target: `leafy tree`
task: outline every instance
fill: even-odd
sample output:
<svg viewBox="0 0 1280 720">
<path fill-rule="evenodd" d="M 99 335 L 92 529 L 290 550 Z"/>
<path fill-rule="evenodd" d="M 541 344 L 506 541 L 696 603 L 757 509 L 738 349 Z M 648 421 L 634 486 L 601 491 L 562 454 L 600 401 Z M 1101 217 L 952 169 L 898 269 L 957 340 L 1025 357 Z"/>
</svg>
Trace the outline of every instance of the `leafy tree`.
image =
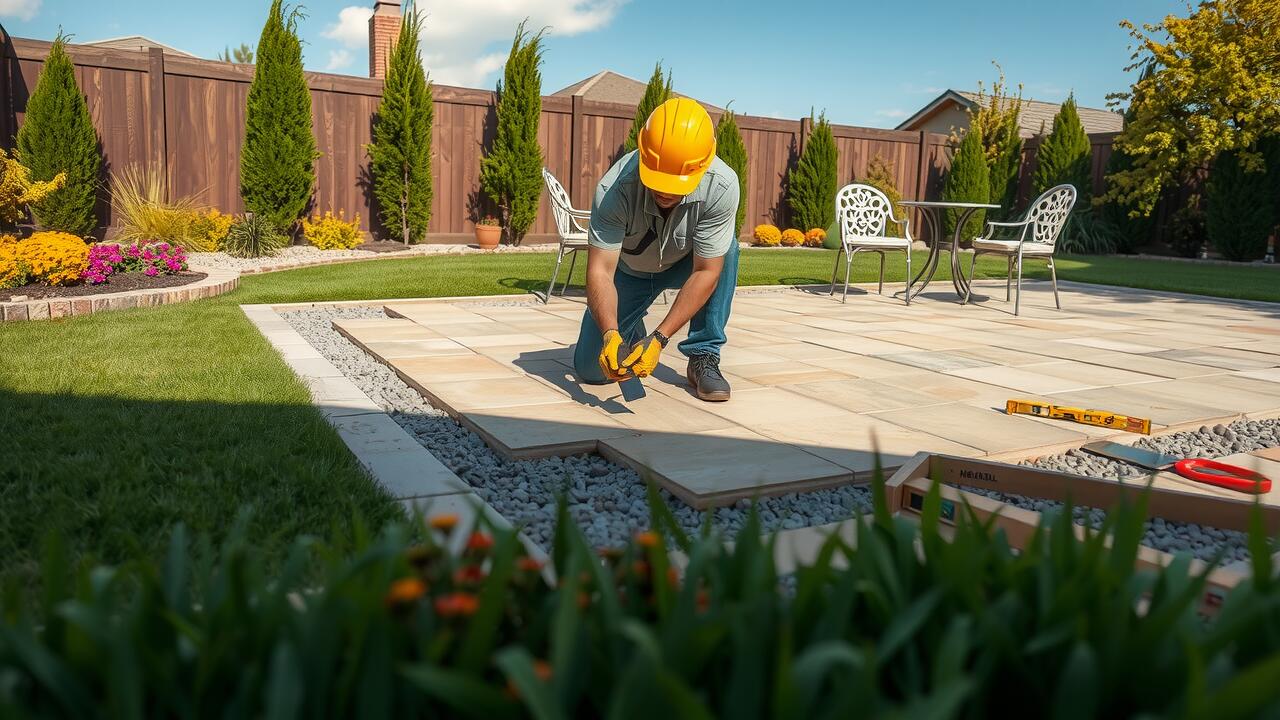
<svg viewBox="0 0 1280 720">
<path fill-rule="evenodd" d="M 979 132 L 989 171 L 990 195 L 989 202 L 1002 207 L 989 213 L 1000 219 L 1015 215 L 1020 172 L 1022 163 L 1023 140 L 1020 133 L 1020 116 L 1022 105 L 1022 86 L 1018 85 L 1017 96 L 1010 95 L 1001 66 L 994 62 L 999 78 L 992 84 L 991 95 L 987 95 L 982 83 L 978 83 L 979 92 L 976 105 L 969 110 L 969 132 Z M 952 144 L 957 147 L 963 139 L 953 132 Z"/>
<path fill-rule="evenodd" d="M 31 180 L 37 183 L 52 181 L 60 174 L 65 174 L 65 182 L 61 188 L 30 204 L 35 220 L 41 227 L 86 237 L 98 227 L 96 207 L 98 190 L 101 185 L 103 161 L 99 140 L 84 97 L 76 83 L 74 65 L 65 50 L 65 37 L 60 33 L 52 45 L 34 89 L 27 102 L 25 118 L 16 138 L 16 156 L 20 163 L 29 169 Z"/>
<path fill-rule="evenodd" d="M 891 204 L 894 215 L 900 217 L 905 216 L 898 205 L 901 195 L 897 188 L 892 169 L 889 164 L 880 154 L 876 154 L 869 163 L 866 175 L 861 182 L 876 188 L 886 195 Z M 903 230 L 899 223 L 890 221 L 886 229 L 886 235 L 890 236 L 903 237 Z"/>
<path fill-rule="evenodd" d="M 719 120 L 715 130 L 717 156 L 737 173 L 740 190 L 740 200 L 735 221 L 734 238 L 739 237 L 745 220 L 749 162 L 745 146 L 732 111 L 726 110 Z"/>
<path fill-rule="evenodd" d="M 517 29 L 505 67 L 503 79 L 497 84 L 497 128 L 493 146 L 482 162 L 480 182 L 484 192 L 498 205 L 502 223 L 509 242 L 518 246 L 535 220 L 542 189 L 541 169 L 544 161 L 537 136 L 541 110 L 541 71 L 543 31 L 530 35 L 522 22 Z"/>
<path fill-rule="evenodd" d="M 661 61 L 655 64 L 654 72 L 648 82 L 643 96 L 637 107 L 632 126 L 624 146 L 624 152 L 630 152 L 638 148 L 637 140 L 638 135 L 650 115 L 654 110 L 672 97 L 672 84 L 671 73 L 668 69 L 665 79 L 663 77 Z"/>
<path fill-rule="evenodd" d="M 303 71 L 301 47 L 296 31 L 297 20 L 302 16 L 299 8 L 292 8 L 287 14 L 282 0 L 273 0 L 257 48 L 257 62 L 247 101 L 245 134 L 240 165 L 240 190 L 247 211 L 267 216 L 278 228 L 289 229 L 304 212 L 311 198 L 315 180 L 314 162 L 318 155 L 312 129 L 311 97 Z"/>
<path fill-rule="evenodd" d="M 789 175 L 787 191 L 793 223 L 805 229 L 829 227 L 834 221 L 837 178 L 838 151 L 830 126 L 823 113 L 817 120 L 796 165 Z"/>
<path fill-rule="evenodd" d="M 956 151 L 945 179 L 942 196 L 946 201 L 984 203 L 990 198 L 990 175 L 982 145 L 980 133 L 967 132 Z M 962 233 L 962 238 L 971 239 L 980 235 L 984 227 L 985 212 L 980 210 L 971 215 Z M 944 234 L 952 236 L 963 212 L 957 209 L 944 212 Z"/>
<path fill-rule="evenodd" d="M 1209 240 L 1226 259 L 1233 260 L 1251 260 L 1261 258 L 1265 252 L 1268 237 L 1277 223 L 1276 204 L 1272 189 L 1268 184 L 1265 171 L 1257 170 L 1250 172 L 1240 158 L 1243 151 L 1232 150 L 1222 153 L 1212 167 L 1206 187 L 1205 229 Z"/>
<path fill-rule="evenodd" d="M 1135 159 L 1124 148 L 1113 144 L 1105 172 L 1107 192 L 1093 200 L 1093 204 L 1099 215 L 1116 229 L 1116 239 L 1115 250 L 1122 253 L 1133 253 L 1138 248 L 1150 242 L 1154 224 L 1152 218 L 1146 215 L 1131 215 L 1129 204 L 1113 198 L 1110 191 L 1114 188 L 1114 177 L 1120 173 L 1130 170 L 1134 167 Z M 1133 121 L 1134 112 L 1131 106 L 1124 112 L 1124 123 L 1126 127 Z M 1143 71 L 1143 78 L 1148 77 L 1154 68 L 1149 64 Z"/>
<path fill-rule="evenodd" d="M 1136 215 L 1149 215 L 1165 189 L 1182 183 L 1197 169 L 1209 165 L 1220 152 L 1239 151 L 1239 161 L 1246 171 L 1259 171 L 1266 163 L 1257 143 L 1264 137 L 1280 132 L 1280 56 L 1275 41 L 1280 22 L 1280 4 L 1272 0 L 1220 0 L 1200 3 L 1188 17 L 1167 16 L 1163 22 L 1138 27 L 1127 21 L 1123 23 L 1140 46 L 1131 69 L 1151 63 L 1155 69 L 1126 92 L 1112 97 L 1129 101 L 1134 115 L 1115 143 L 1134 158 L 1132 167 L 1114 173 L 1106 199 L 1120 201 Z"/>
<path fill-rule="evenodd" d="M 1069 184 L 1075 187 L 1080 198 L 1087 198 L 1091 193 L 1092 183 L 1091 160 L 1091 144 L 1080 120 L 1073 94 L 1062 105 L 1053 122 L 1052 131 L 1041 143 L 1037 153 L 1037 164 L 1033 177 L 1033 191 L 1036 196 L 1059 184 Z"/>
<path fill-rule="evenodd" d="M 227 46 L 218 57 L 218 60 L 229 63 L 248 64 L 253 64 L 254 52 L 252 47 L 242 42 L 238 47 L 233 50 Z"/>
<path fill-rule="evenodd" d="M 429 225 L 432 195 L 431 150 L 433 112 L 433 96 L 420 57 L 421 16 L 415 6 L 402 20 L 398 39 L 393 48 L 373 131 L 374 142 L 368 145 L 374 193 L 383 227 L 397 234 L 405 244 L 423 239 Z"/>
</svg>

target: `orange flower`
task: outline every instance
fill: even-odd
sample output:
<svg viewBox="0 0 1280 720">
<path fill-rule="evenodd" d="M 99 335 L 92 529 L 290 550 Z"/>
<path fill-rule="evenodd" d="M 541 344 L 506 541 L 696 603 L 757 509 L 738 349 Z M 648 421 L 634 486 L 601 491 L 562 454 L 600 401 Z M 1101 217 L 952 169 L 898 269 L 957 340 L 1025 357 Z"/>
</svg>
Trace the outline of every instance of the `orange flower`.
<svg viewBox="0 0 1280 720">
<path fill-rule="evenodd" d="M 435 608 L 437 613 L 443 617 L 469 616 L 474 614 L 479 608 L 479 600 L 473 594 L 462 592 L 457 592 L 441 596 L 435 600 Z"/>
<path fill-rule="evenodd" d="M 459 523 L 459 516 L 453 513 L 434 516 L 429 520 L 429 524 L 432 528 L 446 532 L 450 531 Z"/>
<path fill-rule="evenodd" d="M 454 574 L 454 582 L 461 585 L 477 584 L 484 580 L 486 575 L 484 569 L 477 565 L 467 565 L 457 569 Z"/>
<path fill-rule="evenodd" d="M 552 677 L 552 669 L 549 663 L 540 659 L 535 659 L 533 663 L 533 668 L 535 676 L 541 683 L 549 683 Z M 512 680 L 508 679 L 506 689 L 506 694 L 514 700 L 519 700 L 521 696 L 518 688 Z"/>
<path fill-rule="evenodd" d="M 642 577 L 647 577 L 651 571 L 648 563 L 642 560 L 633 561 L 632 570 L 635 575 Z"/>
<path fill-rule="evenodd" d="M 641 547 L 650 548 L 656 547 L 659 543 L 659 538 L 657 534 L 651 531 L 645 531 L 635 535 L 635 540 Z"/>
<path fill-rule="evenodd" d="M 523 556 L 517 559 L 517 568 L 522 571 L 529 572 L 539 572 L 543 569 L 545 562 L 528 556 Z"/>
<path fill-rule="evenodd" d="M 677 587 L 679 584 L 679 572 L 673 567 L 668 567 L 667 572 L 667 577 L 669 584 L 673 587 Z"/>
<path fill-rule="evenodd" d="M 695 599 L 696 606 L 699 613 L 705 613 L 709 607 L 710 601 L 709 592 L 705 589 L 700 589 L 697 593 Z"/>
<path fill-rule="evenodd" d="M 467 541 L 466 548 L 469 550 L 483 551 L 491 548 L 494 544 L 493 538 L 485 533 L 479 532 L 473 532 Z"/>
<path fill-rule="evenodd" d="M 425 594 L 427 590 L 426 584 L 420 579 L 411 577 L 398 580 L 393 583 L 388 591 L 385 600 L 388 607 L 398 607 L 412 603 Z"/>
</svg>

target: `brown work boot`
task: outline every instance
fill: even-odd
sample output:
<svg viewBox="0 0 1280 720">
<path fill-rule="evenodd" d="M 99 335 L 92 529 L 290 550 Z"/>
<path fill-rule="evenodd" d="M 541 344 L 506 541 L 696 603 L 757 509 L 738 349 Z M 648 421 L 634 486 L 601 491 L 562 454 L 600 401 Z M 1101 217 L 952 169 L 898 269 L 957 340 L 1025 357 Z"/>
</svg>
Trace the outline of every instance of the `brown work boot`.
<svg viewBox="0 0 1280 720">
<path fill-rule="evenodd" d="M 712 402 L 723 402 L 730 399 L 730 386 L 719 369 L 719 354 L 704 353 L 690 356 L 686 376 L 690 385 L 701 400 Z"/>
</svg>

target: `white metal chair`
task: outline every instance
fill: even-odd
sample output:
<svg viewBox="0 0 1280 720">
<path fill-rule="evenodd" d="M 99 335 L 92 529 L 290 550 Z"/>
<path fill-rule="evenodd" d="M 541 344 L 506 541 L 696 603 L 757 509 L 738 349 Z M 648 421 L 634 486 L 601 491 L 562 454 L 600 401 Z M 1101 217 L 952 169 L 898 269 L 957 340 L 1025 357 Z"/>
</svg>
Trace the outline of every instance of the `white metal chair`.
<svg viewBox="0 0 1280 720">
<path fill-rule="evenodd" d="M 907 290 L 905 294 L 906 303 L 910 305 L 911 263 L 911 237 L 909 229 L 909 219 L 896 217 L 890 200 L 879 190 L 869 185 L 854 183 L 841 188 L 836 197 L 836 213 L 841 242 L 833 270 L 830 294 L 833 296 L 841 253 L 845 255 L 846 271 L 842 303 L 846 301 L 853 255 L 861 251 L 877 252 L 880 256 L 879 294 L 883 294 L 885 251 L 904 251 L 906 255 Z M 905 238 L 885 236 L 889 220 L 901 224 Z"/>
<path fill-rule="evenodd" d="M 1067 183 L 1048 189 L 1032 203 L 1021 220 L 1014 222 L 988 222 L 987 236 L 974 239 L 970 273 L 972 280 L 978 254 L 997 254 L 1007 257 L 1006 303 L 1009 299 L 1015 262 L 1017 271 L 1017 296 L 1015 300 L 1015 316 L 1019 313 L 1023 257 L 1043 257 L 1048 260 L 1056 308 L 1061 309 L 1056 282 L 1056 271 L 1053 258 L 1056 242 L 1077 199 L 1077 189 Z M 997 228 L 1021 228 L 1016 238 L 1000 239 L 995 238 Z M 971 284 L 963 302 L 969 303 L 972 292 Z"/>
<path fill-rule="evenodd" d="M 577 252 L 588 248 L 587 229 L 579 222 L 583 220 L 590 221 L 590 211 L 573 209 L 568 195 L 561 184 L 547 168 L 543 167 L 542 172 L 551 203 L 558 234 L 560 239 L 555 268 L 544 301 L 548 302 L 554 290 L 563 258 L 568 254 L 572 255 L 568 276 L 562 286 L 562 297 L 572 276 L 576 262 Z"/>
</svg>

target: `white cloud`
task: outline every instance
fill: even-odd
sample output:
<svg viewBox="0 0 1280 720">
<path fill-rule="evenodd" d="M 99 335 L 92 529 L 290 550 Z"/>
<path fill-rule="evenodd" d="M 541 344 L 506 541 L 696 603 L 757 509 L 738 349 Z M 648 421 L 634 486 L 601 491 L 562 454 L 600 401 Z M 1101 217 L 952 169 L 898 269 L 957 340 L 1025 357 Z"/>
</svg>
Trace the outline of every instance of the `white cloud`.
<svg viewBox="0 0 1280 720">
<path fill-rule="evenodd" d="M 906 110 L 896 109 L 880 109 L 875 112 L 875 116 L 891 119 L 900 119 L 908 117 L 910 113 Z"/>
<path fill-rule="evenodd" d="M 28 21 L 34 18 L 40 9 L 43 0 L 0 0 L 0 17 L 16 17 L 21 20 Z"/>
<path fill-rule="evenodd" d="M 527 17 L 527 28 L 534 31 L 547 26 L 549 35 L 569 36 L 597 30 L 608 25 L 628 0 L 465 0 L 418 0 L 417 4 L 424 15 L 423 60 L 435 83 L 471 87 L 487 87 L 493 83 L 493 74 L 502 68 L 516 26 Z M 584 75 L 601 68 L 584 68 Z M 602 59 L 600 66 L 608 64 Z"/>
<path fill-rule="evenodd" d="M 329 51 L 328 56 L 328 61 L 325 67 L 326 72 L 332 72 L 346 68 L 351 64 L 354 58 L 350 50 L 343 49 Z"/>
<path fill-rule="evenodd" d="M 322 32 L 323 36 L 337 41 L 349 48 L 360 48 L 367 47 L 368 41 L 368 22 L 373 13 L 372 7 L 349 6 L 342 9 L 339 13 L 338 21 L 330 25 Z"/>
</svg>

